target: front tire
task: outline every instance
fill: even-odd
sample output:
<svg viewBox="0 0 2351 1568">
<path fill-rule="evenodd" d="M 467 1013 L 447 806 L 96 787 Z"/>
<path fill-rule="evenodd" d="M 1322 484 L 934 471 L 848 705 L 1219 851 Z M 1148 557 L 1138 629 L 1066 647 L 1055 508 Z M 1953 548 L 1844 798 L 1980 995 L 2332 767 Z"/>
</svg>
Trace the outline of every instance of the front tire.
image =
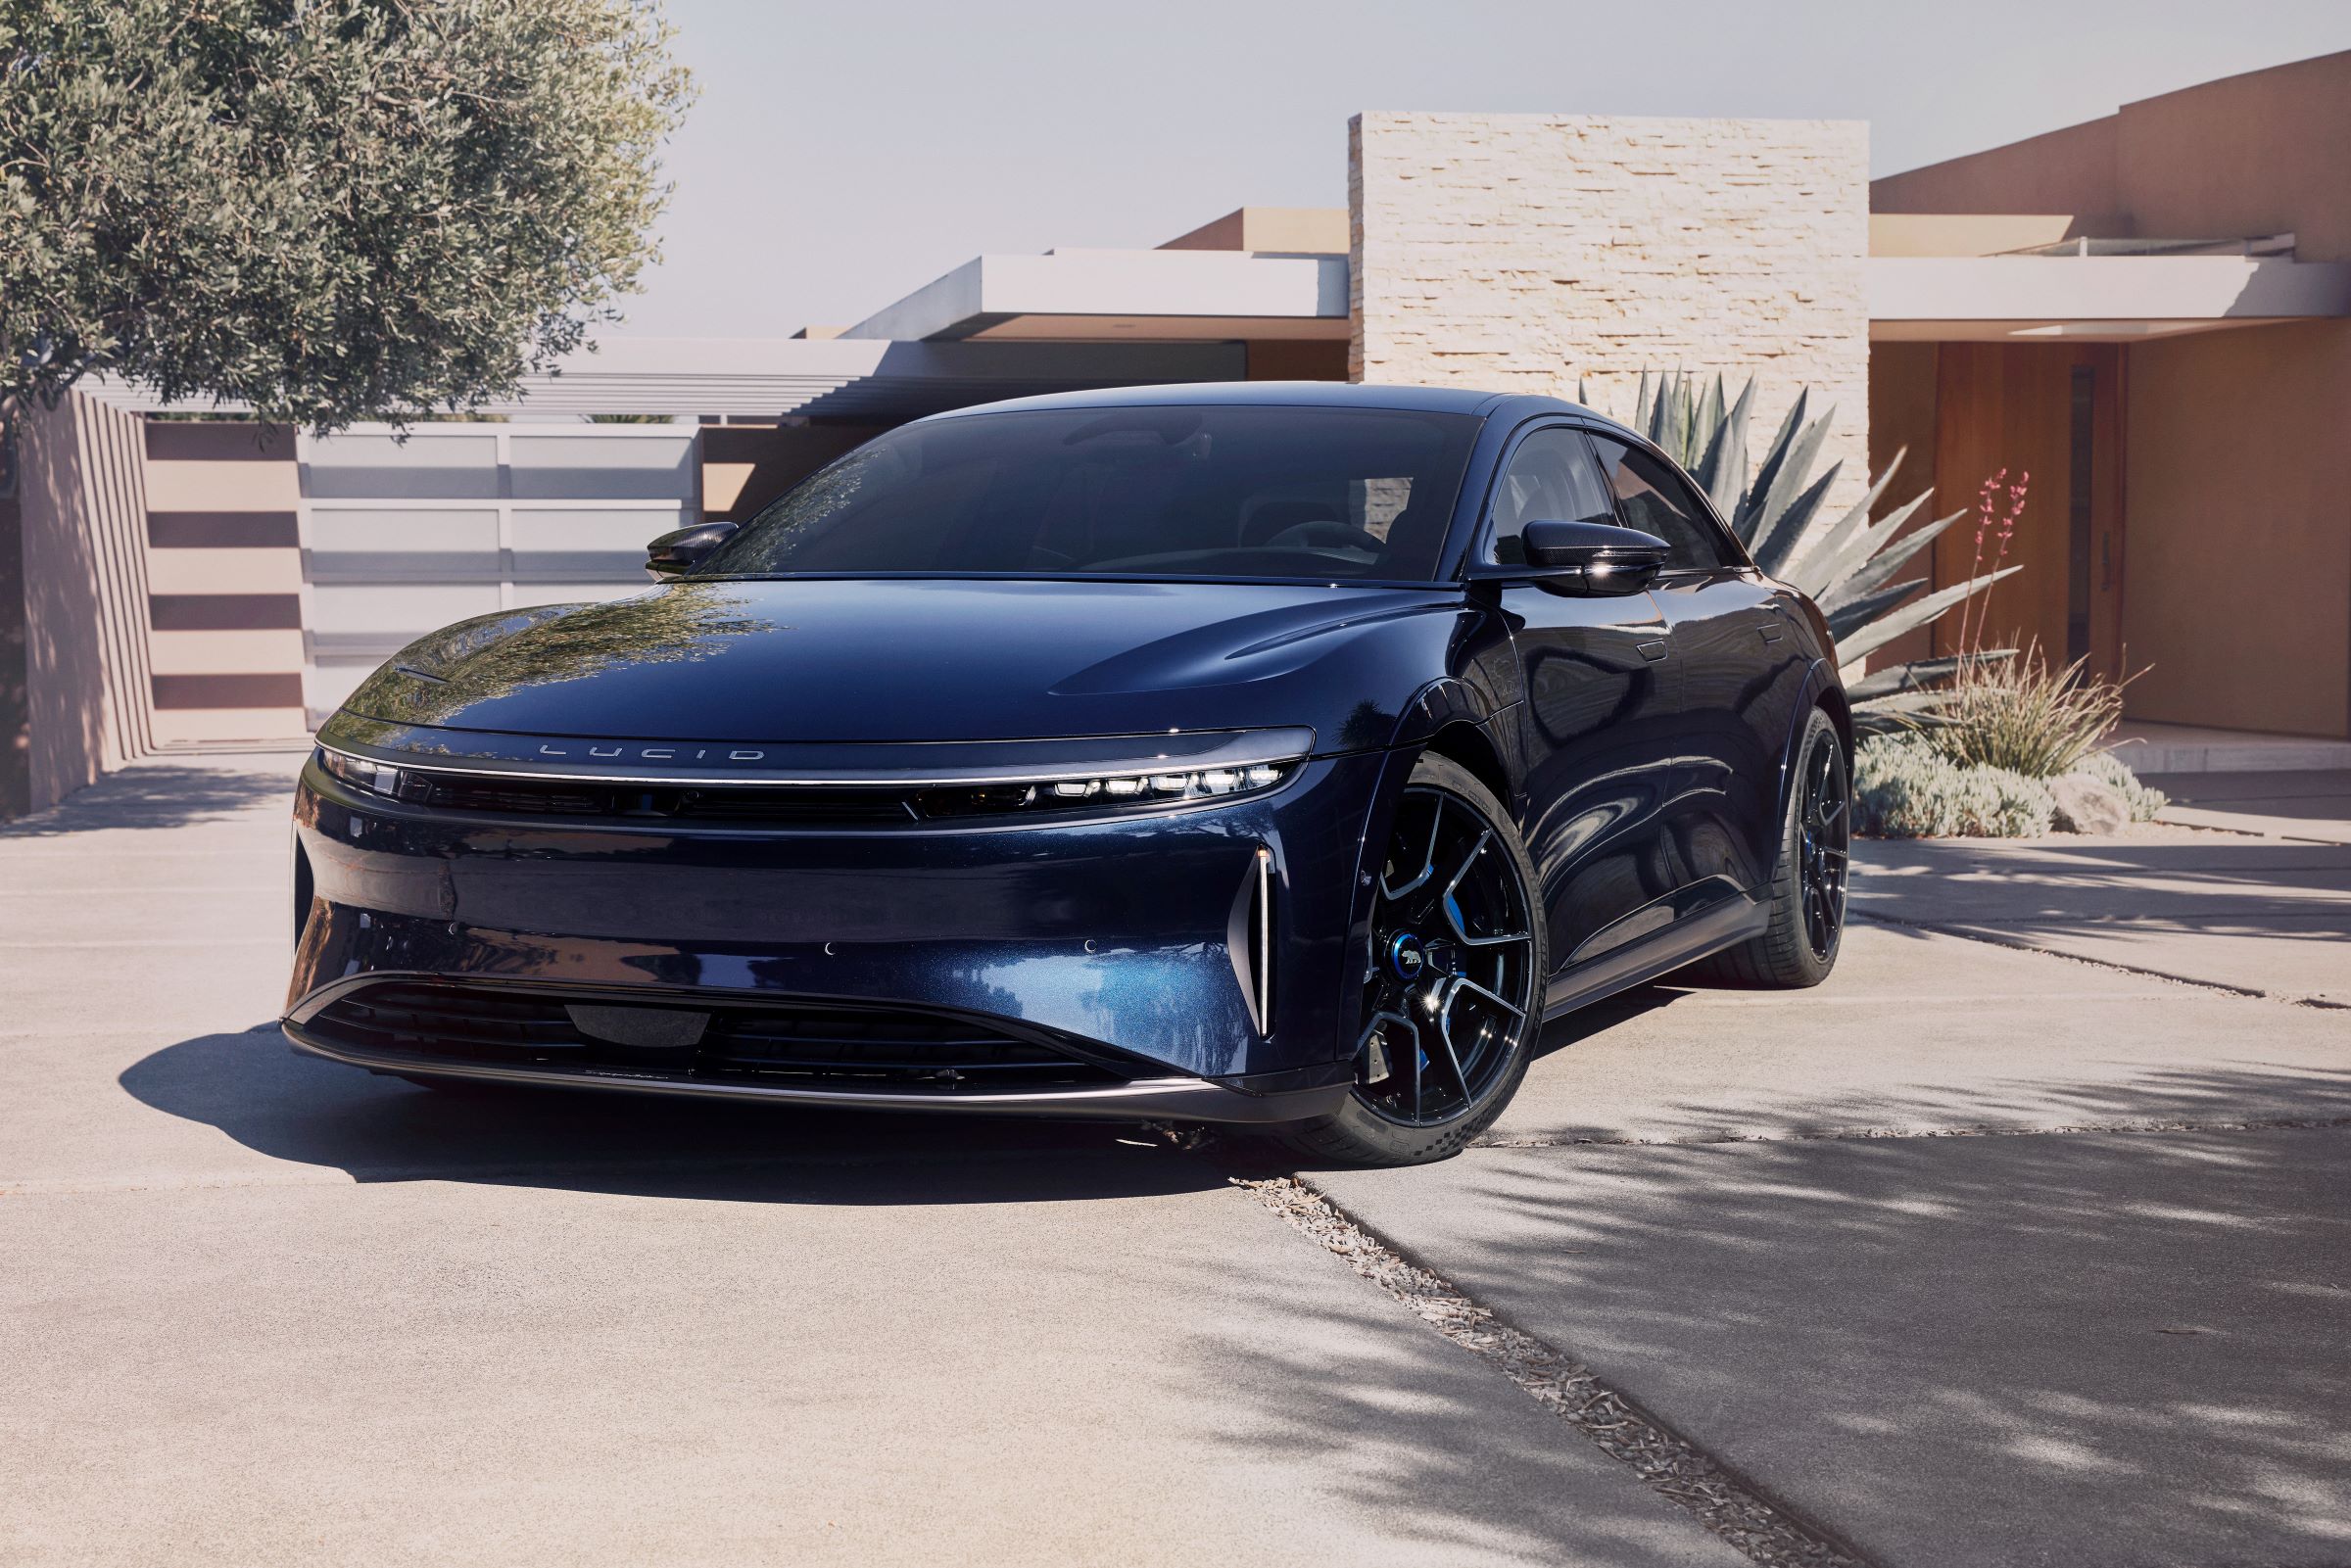
<svg viewBox="0 0 2351 1568">
<path fill-rule="evenodd" d="M 1849 771 L 1838 730 L 1826 711 L 1814 708 L 1797 748 L 1778 869 L 1772 884 L 1769 924 L 1761 934 L 1691 967 L 1690 976 L 1704 983 L 1760 988 L 1806 988 L 1825 980 L 1835 966 L 1846 922 L 1851 802 Z"/>
<path fill-rule="evenodd" d="M 1363 953 L 1364 994 L 1356 1046 L 1356 1086 L 1337 1113 L 1282 1129 L 1277 1135 L 1289 1148 L 1319 1162 L 1367 1165 L 1413 1164 L 1450 1158 L 1494 1122 L 1523 1080 L 1541 1022 L 1542 982 L 1548 974 L 1545 932 L 1534 869 L 1506 808 L 1471 773 L 1447 759 L 1427 754 L 1416 761 L 1403 792 L 1377 877 L 1367 951 Z"/>
</svg>

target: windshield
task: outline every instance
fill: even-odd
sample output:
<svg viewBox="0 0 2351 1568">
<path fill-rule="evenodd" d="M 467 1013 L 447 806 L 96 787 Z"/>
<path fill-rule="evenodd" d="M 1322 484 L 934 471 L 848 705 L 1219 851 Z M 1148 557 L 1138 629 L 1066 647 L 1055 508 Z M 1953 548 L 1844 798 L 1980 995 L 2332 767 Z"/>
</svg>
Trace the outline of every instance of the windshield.
<svg viewBox="0 0 2351 1568">
<path fill-rule="evenodd" d="M 882 436 L 808 479 L 765 509 L 704 563 L 700 575 L 821 574 L 984 574 L 1430 581 L 1479 421 L 1470 415 L 1331 407 L 1167 405 L 973 415 L 908 426 Z"/>
</svg>

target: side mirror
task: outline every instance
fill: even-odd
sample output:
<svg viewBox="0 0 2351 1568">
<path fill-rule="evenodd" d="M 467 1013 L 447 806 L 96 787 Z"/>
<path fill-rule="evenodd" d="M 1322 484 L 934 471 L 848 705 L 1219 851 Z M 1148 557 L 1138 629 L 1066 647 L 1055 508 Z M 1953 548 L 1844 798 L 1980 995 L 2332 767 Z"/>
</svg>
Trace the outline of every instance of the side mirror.
<svg viewBox="0 0 2351 1568">
<path fill-rule="evenodd" d="M 1586 521 L 1540 519 L 1525 522 L 1519 536 L 1529 568 L 1537 569 L 1546 585 L 1564 592 L 1594 596 L 1632 594 L 1649 587 L 1669 559 L 1671 546 L 1657 537 L 1632 529 Z"/>
<path fill-rule="evenodd" d="M 670 577 L 682 574 L 696 567 L 738 532 L 740 525 L 729 521 L 703 523 L 666 533 L 649 542 L 648 548 L 648 569 L 658 576 Z"/>
</svg>

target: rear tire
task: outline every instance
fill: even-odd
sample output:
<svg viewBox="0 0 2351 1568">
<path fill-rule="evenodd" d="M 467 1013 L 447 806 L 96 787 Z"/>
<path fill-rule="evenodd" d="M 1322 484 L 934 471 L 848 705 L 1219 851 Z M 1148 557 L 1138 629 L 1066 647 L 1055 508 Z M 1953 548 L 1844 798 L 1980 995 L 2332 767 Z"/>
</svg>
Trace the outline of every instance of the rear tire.
<svg viewBox="0 0 2351 1568">
<path fill-rule="evenodd" d="M 1848 766 L 1837 728 L 1825 710 L 1814 708 L 1797 747 L 1777 871 L 1772 884 L 1769 924 L 1759 935 L 1689 967 L 1684 975 L 1702 983 L 1755 988 L 1804 988 L 1819 984 L 1834 969 L 1845 926 L 1851 800 Z"/>
<path fill-rule="evenodd" d="M 1275 1132 L 1288 1149 L 1319 1163 L 1369 1165 L 1415 1164 L 1452 1157 L 1494 1122 L 1523 1081 L 1541 1023 L 1542 981 L 1548 974 L 1545 929 L 1534 868 L 1505 806 L 1472 773 L 1443 757 L 1424 754 L 1413 767 L 1381 868 L 1366 968 L 1365 1005 L 1358 1026 L 1356 1088 L 1336 1112 Z"/>
</svg>

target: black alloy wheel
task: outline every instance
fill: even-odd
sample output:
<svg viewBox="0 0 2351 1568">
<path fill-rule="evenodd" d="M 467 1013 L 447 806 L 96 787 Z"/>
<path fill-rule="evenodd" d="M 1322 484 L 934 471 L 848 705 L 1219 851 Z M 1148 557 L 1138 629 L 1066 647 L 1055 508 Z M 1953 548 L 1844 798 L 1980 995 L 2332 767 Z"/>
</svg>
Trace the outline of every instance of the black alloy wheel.
<svg viewBox="0 0 2351 1568">
<path fill-rule="evenodd" d="M 1804 934 L 1813 957 L 1827 964 L 1835 958 L 1845 922 L 1850 834 L 1849 784 L 1833 735 L 1827 744 L 1814 745 L 1807 756 L 1798 820 L 1799 876 L 1801 892 Z"/>
<path fill-rule="evenodd" d="M 1813 709 L 1792 753 L 1779 863 L 1766 892 L 1767 923 L 1760 934 L 1703 960 L 1681 973 L 1698 983 L 1769 988 L 1802 988 L 1820 983 L 1832 972 L 1841 947 L 1846 923 L 1852 810 L 1850 778 L 1841 734 L 1827 711 Z"/>
<path fill-rule="evenodd" d="M 1444 758 L 1422 757 L 1403 793 L 1373 884 L 1367 947 L 1362 953 L 1362 1023 L 1355 1041 L 1355 1089 L 1341 1112 L 1284 1134 L 1293 1147 L 1352 1164 L 1409 1164 L 1450 1156 L 1492 1122 L 1523 1077 L 1540 1021 L 1545 943 L 1531 864 L 1505 809 L 1472 775 Z"/>
</svg>

